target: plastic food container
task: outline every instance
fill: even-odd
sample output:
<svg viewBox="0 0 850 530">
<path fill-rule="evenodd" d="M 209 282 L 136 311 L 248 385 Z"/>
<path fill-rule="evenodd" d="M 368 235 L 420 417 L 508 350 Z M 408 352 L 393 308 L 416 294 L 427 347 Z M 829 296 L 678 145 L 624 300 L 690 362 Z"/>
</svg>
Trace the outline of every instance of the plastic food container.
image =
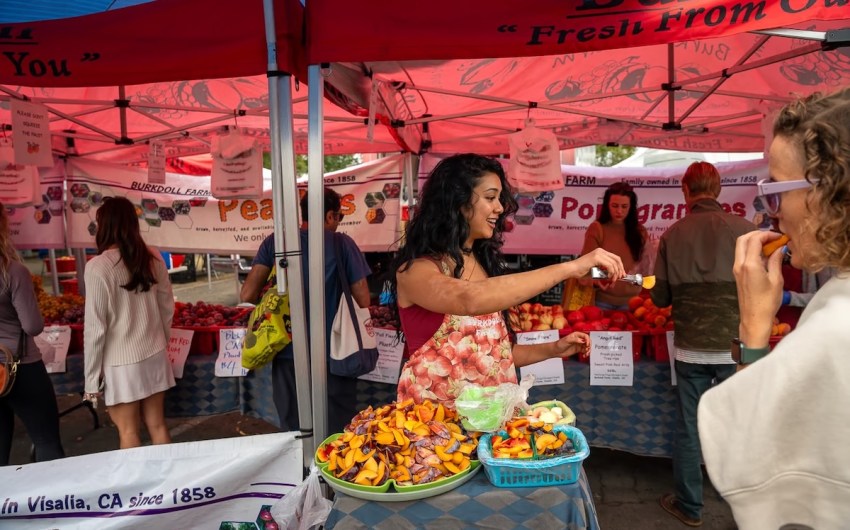
<svg viewBox="0 0 850 530">
<path fill-rule="evenodd" d="M 582 462 L 589 456 L 589 447 L 583 433 L 577 428 L 566 425 L 560 425 L 553 428 L 553 433 L 564 432 L 572 442 L 577 452 L 573 455 L 569 456 L 552 457 L 543 459 L 517 459 L 495 458 L 492 455 L 491 433 L 483 435 L 479 442 L 478 451 L 479 458 L 491 483 L 495 486 L 504 488 L 546 486 L 569 484 L 575 483 L 578 479 L 581 471 Z"/>
<path fill-rule="evenodd" d="M 468 431 L 493 431 L 500 428 L 505 417 L 505 410 L 508 400 L 508 396 L 500 391 L 500 387 L 481 387 L 473 385 L 467 385 L 455 399 L 455 407 L 460 416 L 463 427 Z"/>
</svg>

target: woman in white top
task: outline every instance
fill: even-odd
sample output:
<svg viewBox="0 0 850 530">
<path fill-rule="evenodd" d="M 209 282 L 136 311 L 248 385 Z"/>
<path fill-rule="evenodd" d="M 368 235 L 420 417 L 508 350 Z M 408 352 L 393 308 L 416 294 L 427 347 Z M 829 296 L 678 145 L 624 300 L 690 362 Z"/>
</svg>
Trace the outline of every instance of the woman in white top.
<svg viewBox="0 0 850 530">
<path fill-rule="evenodd" d="M 158 253 L 148 247 L 141 236 L 135 208 L 127 198 L 116 197 L 105 201 L 96 214 L 97 229 L 96 242 L 99 255 L 87 263 L 85 274 L 86 295 L 85 314 L 85 391 L 88 398 L 103 394 L 111 418 L 118 428 L 121 448 L 141 446 L 140 419 L 144 421 L 153 444 L 170 443 L 170 437 L 164 418 L 164 392 L 176 384 L 166 352 L 174 309 L 172 290 L 165 265 Z"/>
</svg>

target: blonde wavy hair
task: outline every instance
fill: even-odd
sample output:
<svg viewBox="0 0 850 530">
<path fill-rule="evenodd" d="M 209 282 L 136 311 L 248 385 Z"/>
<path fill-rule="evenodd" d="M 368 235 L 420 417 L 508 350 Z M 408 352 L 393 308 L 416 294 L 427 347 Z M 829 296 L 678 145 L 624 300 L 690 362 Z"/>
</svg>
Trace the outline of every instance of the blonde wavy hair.
<svg viewBox="0 0 850 530">
<path fill-rule="evenodd" d="M 789 104 L 781 110 L 774 124 L 774 137 L 782 137 L 798 148 L 797 155 L 803 157 L 804 176 L 813 186 L 808 192 L 811 215 L 807 220 L 806 228 L 812 232 L 818 244 L 807 257 L 805 264 L 813 270 L 820 270 L 829 266 L 844 270 L 850 269 L 850 87 L 827 95 L 817 93 Z"/>
<path fill-rule="evenodd" d="M 8 216 L 4 205 L 0 202 L 0 277 L 4 289 L 8 286 L 9 266 L 12 261 L 20 261 L 20 258 L 11 241 Z"/>
</svg>

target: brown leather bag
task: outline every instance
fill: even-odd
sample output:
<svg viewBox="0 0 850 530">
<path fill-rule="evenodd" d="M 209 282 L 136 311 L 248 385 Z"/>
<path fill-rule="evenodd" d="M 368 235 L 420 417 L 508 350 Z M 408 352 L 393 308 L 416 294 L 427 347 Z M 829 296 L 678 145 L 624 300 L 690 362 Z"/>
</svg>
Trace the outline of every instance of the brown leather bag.
<svg viewBox="0 0 850 530">
<path fill-rule="evenodd" d="M 22 329 L 19 341 L 17 354 L 13 354 L 8 348 L 0 343 L 0 352 L 2 352 L 4 360 L 0 364 L 0 398 L 4 397 L 10 393 L 13 387 L 15 381 L 17 369 L 25 347 L 25 334 Z"/>
</svg>

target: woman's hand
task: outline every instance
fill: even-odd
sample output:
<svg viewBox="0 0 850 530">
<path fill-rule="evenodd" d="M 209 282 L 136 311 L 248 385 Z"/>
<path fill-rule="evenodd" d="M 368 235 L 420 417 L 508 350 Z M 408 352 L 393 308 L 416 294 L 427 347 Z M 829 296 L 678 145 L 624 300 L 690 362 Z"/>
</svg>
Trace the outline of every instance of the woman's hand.
<svg viewBox="0 0 850 530">
<path fill-rule="evenodd" d="M 553 357 L 557 357 L 566 358 L 581 352 L 589 354 L 591 346 L 591 340 L 588 334 L 581 332 L 574 332 L 556 341 L 554 348 L 554 353 Z"/>
<path fill-rule="evenodd" d="M 570 262 L 574 267 L 574 273 L 571 277 L 582 278 L 588 274 L 591 268 L 595 266 L 606 270 L 608 275 L 607 281 L 614 282 L 625 275 L 625 270 L 621 258 L 618 256 L 601 248 L 598 248 Z"/>
<path fill-rule="evenodd" d="M 733 271 L 736 281 L 741 322 L 739 332 L 741 340 L 749 347 L 760 347 L 768 345 L 773 319 L 781 304 L 784 280 L 781 272 L 783 252 L 775 252 L 768 258 L 763 258 L 762 249 L 765 243 L 779 238 L 780 234 L 774 232 L 754 231 L 741 236 L 737 240 Z"/>
</svg>

